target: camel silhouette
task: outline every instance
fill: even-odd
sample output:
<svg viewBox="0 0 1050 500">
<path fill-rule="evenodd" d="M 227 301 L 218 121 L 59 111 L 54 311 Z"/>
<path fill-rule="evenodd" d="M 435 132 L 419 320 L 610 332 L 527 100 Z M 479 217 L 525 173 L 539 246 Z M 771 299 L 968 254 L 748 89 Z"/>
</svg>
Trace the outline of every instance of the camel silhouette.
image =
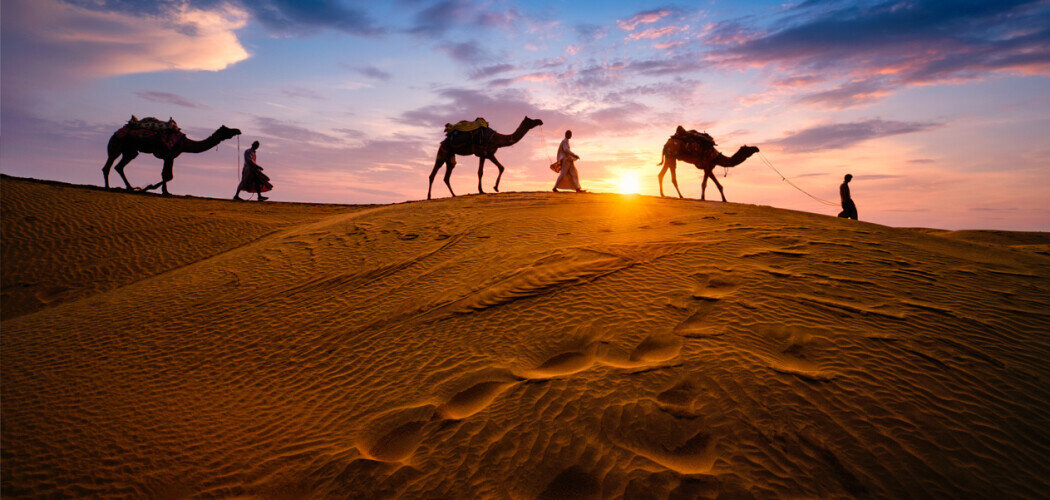
<svg viewBox="0 0 1050 500">
<path fill-rule="evenodd" d="M 111 167 L 119 174 L 129 191 L 134 190 L 123 171 L 125 166 L 141 153 L 151 154 L 164 161 L 161 182 L 147 186 L 142 190 L 151 190 L 161 186 L 163 194 L 170 194 L 167 189 L 167 182 L 173 179 L 173 160 L 183 153 L 199 153 L 209 150 L 221 142 L 240 134 L 240 130 L 229 128 L 223 125 L 207 138 L 200 141 L 193 140 L 187 137 L 174 125 L 174 121 L 169 120 L 170 127 L 158 129 L 138 126 L 149 119 L 138 120 L 133 117 L 128 125 L 116 131 L 110 139 L 107 148 L 108 158 L 102 170 L 106 189 L 110 187 L 108 178 Z M 114 162 L 119 156 L 121 160 L 114 166 Z"/>
<path fill-rule="evenodd" d="M 680 125 L 675 135 L 670 137 L 664 146 L 660 163 L 663 167 L 658 175 L 660 186 L 660 195 L 664 196 L 662 183 L 665 173 L 670 169 L 672 182 L 680 198 L 683 198 L 678 186 L 676 175 L 677 160 L 692 164 L 705 172 L 702 182 L 701 200 L 704 200 L 708 178 L 713 180 L 719 191 L 723 202 L 727 201 L 724 195 L 723 188 L 713 173 L 714 166 L 734 167 L 742 163 L 748 158 L 759 151 L 758 147 L 744 145 L 731 157 L 727 157 L 716 150 L 714 140 L 707 133 L 686 132 Z"/>
<path fill-rule="evenodd" d="M 478 176 L 479 180 L 478 187 L 479 193 L 485 194 L 482 187 L 483 166 L 487 158 L 496 165 L 499 172 L 493 189 L 498 193 L 499 183 L 505 167 L 493 156 L 498 149 L 515 144 L 523 138 L 530 129 L 543 124 L 542 120 L 531 119 L 526 116 L 513 133 L 509 135 L 500 134 L 485 126 L 469 132 L 462 132 L 451 135 L 441 142 L 433 169 L 429 177 L 428 192 L 427 200 L 431 199 L 432 183 L 442 164 L 447 168 L 443 179 L 453 197 L 456 196 L 451 187 L 450 180 L 453 169 L 456 165 L 455 155 L 473 155 L 479 157 Z"/>
</svg>

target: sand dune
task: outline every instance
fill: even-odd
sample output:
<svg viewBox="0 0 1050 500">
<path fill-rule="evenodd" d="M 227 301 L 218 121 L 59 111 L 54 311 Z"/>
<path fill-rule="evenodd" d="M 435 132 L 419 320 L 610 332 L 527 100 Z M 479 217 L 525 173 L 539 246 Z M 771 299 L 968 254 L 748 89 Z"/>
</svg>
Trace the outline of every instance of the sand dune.
<svg viewBox="0 0 1050 500">
<path fill-rule="evenodd" d="M 767 207 L 605 194 L 510 193 L 371 207 L 236 202 L 123 194 L 5 177 L 2 181 L 3 301 L 0 347 L 3 494 L 8 496 L 477 497 L 511 498 L 868 496 L 1035 497 L 1050 489 L 1050 234 L 961 232 L 895 228 Z"/>
</svg>

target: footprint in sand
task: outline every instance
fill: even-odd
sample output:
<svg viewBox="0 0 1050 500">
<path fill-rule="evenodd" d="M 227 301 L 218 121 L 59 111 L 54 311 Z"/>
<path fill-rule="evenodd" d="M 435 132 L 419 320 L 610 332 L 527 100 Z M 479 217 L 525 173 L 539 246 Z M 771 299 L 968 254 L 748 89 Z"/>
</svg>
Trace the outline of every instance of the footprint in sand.
<svg viewBox="0 0 1050 500">
<path fill-rule="evenodd" d="M 656 397 L 656 401 L 662 405 L 678 408 L 689 408 L 698 395 L 699 387 L 696 383 L 689 379 L 684 379 L 675 383 L 670 387 L 660 392 Z"/>
<path fill-rule="evenodd" d="M 778 325 L 760 328 L 760 332 L 772 342 L 774 348 L 772 354 L 756 353 L 771 369 L 780 373 L 789 374 L 808 380 L 816 381 L 831 380 L 838 375 L 825 369 L 819 362 L 819 355 L 818 351 L 822 345 L 828 342 L 824 339 L 816 336 L 797 327 Z"/>
<path fill-rule="evenodd" d="M 423 441 L 428 425 L 439 420 L 436 406 L 429 405 L 398 409 L 383 413 L 374 419 L 365 429 L 359 439 L 358 449 L 365 458 L 386 462 L 401 462 L 410 457 Z"/>
<path fill-rule="evenodd" d="M 683 337 L 696 338 L 712 337 L 721 335 L 724 331 L 721 327 L 705 324 L 705 319 L 712 311 L 716 303 L 724 298 L 729 296 L 739 288 L 739 280 L 729 275 L 700 273 L 692 276 L 696 283 L 689 297 L 695 302 L 699 302 L 692 310 L 692 314 L 674 328 L 674 333 Z"/>
<path fill-rule="evenodd" d="M 515 385 L 519 383 L 524 379 L 515 376 L 506 370 L 488 370 L 460 379 L 451 385 L 452 390 L 442 392 L 453 394 L 444 403 L 438 406 L 437 411 L 444 419 L 457 420 L 469 417 L 485 409 L 499 396 Z"/>
<path fill-rule="evenodd" d="M 673 414 L 659 410 L 657 403 L 650 401 L 642 401 L 619 406 L 609 406 L 602 415 L 601 428 L 602 435 L 617 446 L 681 474 L 710 474 L 719 455 L 717 437 L 708 430 L 701 415 Z"/>
<path fill-rule="evenodd" d="M 522 377 L 532 379 L 547 379 L 581 372 L 591 367 L 595 362 L 595 349 L 593 345 L 584 351 L 571 351 L 562 353 L 552 357 L 534 368 L 521 372 Z"/>
<path fill-rule="evenodd" d="M 683 343 L 681 337 L 671 334 L 654 334 L 645 338 L 629 352 L 605 341 L 601 341 L 595 355 L 596 363 L 607 366 L 624 369 L 650 368 L 663 367 L 661 363 L 676 358 L 680 353 Z"/>
<path fill-rule="evenodd" d="M 651 335 L 646 338 L 634 349 L 629 358 L 631 362 L 657 363 L 669 360 L 678 356 L 682 347 L 682 342 L 680 337 L 669 335 Z"/>
</svg>

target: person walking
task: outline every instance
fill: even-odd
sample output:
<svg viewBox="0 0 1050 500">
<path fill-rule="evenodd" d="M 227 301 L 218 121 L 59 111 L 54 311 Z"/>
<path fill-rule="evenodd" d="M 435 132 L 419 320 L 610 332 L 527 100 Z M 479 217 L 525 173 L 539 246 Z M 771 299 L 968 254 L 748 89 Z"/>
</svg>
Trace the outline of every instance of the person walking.
<svg viewBox="0 0 1050 500">
<path fill-rule="evenodd" d="M 257 141 L 254 141 L 251 147 L 244 152 L 244 165 L 242 171 L 242 176 L 233 200 L 243 200 L 239 195 L 240 191 L 245 191 L 249 193 L 257 193 L 259 202 L 269 199 L 261 193 L 270 191 L 273 187 L 268 176 L 263 173 L 263 168 L 257 164 L 256 157 L 256 152 L 261 144 Z"/>
<path fill-rule="evenodd" d="M 581 158 L 570 150 L 569 140 L 572 136 L 571 130 L 566 130 L 564 140 L 560 143 L 557 155 L 558 162 L 561 164 L 560 172 L 552 191 L 558 192 L 558 189 L 572 189 L 579 193 L 584 191 L 579 182 L 578 173 L 574 165 L 575 160 Z"/>
<path fill-rule="evenodd" d="M 851 197 L 850 189 L 848 185 L 853 176 L 850 174 L 845 174 L 844 181 L 840 186 L 840 192 L 841 202 L 843 210 L 838 215 L 837 217 L 858 220 L 858 212 L 855 204 Z"/>
</svg>

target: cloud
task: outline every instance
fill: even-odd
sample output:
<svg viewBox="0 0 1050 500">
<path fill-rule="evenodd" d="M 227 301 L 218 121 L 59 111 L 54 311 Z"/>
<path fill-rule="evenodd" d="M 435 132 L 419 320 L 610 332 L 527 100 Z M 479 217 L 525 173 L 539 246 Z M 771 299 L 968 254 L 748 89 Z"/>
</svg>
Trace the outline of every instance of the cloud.
<svg viewBox="0 0 1050 500">
<path fill-rule="evenodd" d="M 354 70 L 363 75 L 377 80 L 388 81 L 392 78 L 391 74 L 376 67 L 371 65 L 354 68 Z"/>
<path fill-rule="evenodd" d="M 286 96 L 294 98 L 305 98 L 317 100 L 322 100 L 325 98 L 315 91 L 303 87 L 295 86 L 282 88 L 281 92 Z"/>
<path fill-rule="evenodd" d="M 627 31 L 633 31 L 638 25 L 654 23 L 667 16 L 673 13 L 668 9 L 654 9 L 640 12 L 625 20 L 617 20 L 617 26 L 621 29 Z"/>
<path fill-rule="evenodd" d="M 676 41 L 672 42 L 662 42 L 653 44 L 653 47 L 659 50 L 664 50 L 672 48 L 683 45 L 685 43 L 682 41 Z"/>
<path fill-rule="evenodd" d="M 214 10 L 225 5 L 246 13 L 257 21 L 269 32 L 281 36 L 307 36 L 315 34 L 320 30 L 329 29 L 359 36 L 374 36 L 383 34 L 386 30 L 378 26 L 364 10 L 337 0 L 185 0 L 167 1 L 145 0 L 67 0 L 83 8 L 103 12 L 120 12 L 132 15 L 163 18 L 172 11 L 183 7 L 200 10 Z"/>
<path fill-rule="evenodd" d="M 940 124 L 927 122 L 916 122 L 886 121 L 879 119 L 874 119 L 858 122 L 823 125 L 789 133 L 786 137 L 769 143 L 781 146 L 784 150 L 794 152 L 810 152 L 822 150 L 845 148 L 864 141 L 877 138 L 923 131 L 940 126 Z"/>
<path fill-rule="evenodd" d="M 383 34 L 387 30 L 377 26 L 374 20 L 363 10 L 335 0 L 245 0 L 238 3 L 266 28 L 274 33 L 286 35 L 305 36 L 314 34 L 320 29 L 329 29 L 354 35 L 370 37 Z"/>
<path fill-rule="evenodd" d="M 709 65 L 704 58 L 697 54 L 683 54 L 675 57 L 662 59 L 652 59 L 632 62 L 626 65 L 626 70 L 644 75 L 657 76 L 661 76 L 692 72 L 705 68 Z"/>
<path fill-rule="evenodd" d="M 591 24 L 578 24 L 573 29 L 578 37 L 583 41 L 588 42 L 594 42 L 606 36 L 607 32 L 606 28 L 602 26 Z"/>
<path fill-rule="evenodd" d="M 503 10 L 492 9 L 489 3 L 481 3 L 468 0 L 444 0 L 433 4 L 417 12 L 413 17 L 412 27 L 408 29 L 408 33 L 433 38 L 439 38 L 450 30 L 464 27 L 479 26 L 491 28 L 508 28 L 514 25 L 523 18 L 522 14 L 514 8 Z"/>
<path fill-rule="evenodd" d="M 514 70 L 515 66 L 510 64 L 502 63 L 501 64 L 497 64 L 480 68 L 471 72 L 471 78 L 480 79 L 486 78 L 510 71 Z"/>
<path fill-rule="evenodd" d="M 203 109 L 211 109 L 207 106 L 193 101 L 173 93 L 150 91 L 140 91 L 135 93 L 139 97 L 148 101 L 175 105 L 188 108 Z"/>
<path fill-rule="evenodd" d="M 652 28 L 628 34 L 626 38 L 631 40 L 650 39 L 660 38 L 682 32 L 688 30 L 689 26 L 668 26 L 660 28 Z"/>
<path fill-rule="evenodd" d="M 1050 8 L 1043 0 L 1007 0 L 992 2 L 893 1 L 872 4 L 841 3 L 825 5 L 818 9 L 808 2 L 801 8 L 791 9 L 788 16 L 773 24 L 782 28 L 766 31 L 744 28 L 732 22 L 711 27 L 704 43 L 722 46 L 712 53 L 712 59 L 722 65 L 738 68 L 776 65 L 782 74 L 799 76 L 821 74 L 831 80 L 844 79 L 833 88 L 802 97 L 799 101 L 839 108 L 875 101 L 902 87 L 982 78 L 997 72 L 1050 75 Z"/>
<path fill-rule="evenodd" d="M 437 46 L 437 49 L 443 52 L 456 61 L 467 63 L 476 63 L 485 60 L 492 59 L 491 55 L 476 41 L 469 41 L 457 43 L 444 43 Z"/>
<path fill-rule="evenodd" d="M 171 9 L 166 16 L 139 16 L 117 12 L 98 11 L 50 0 L 14 0 L 4 3 L 2 26 L 4 37 L 4 62 L 6 67 L 18 67 L 18 72 L 4 71 L 5 92 L 9 91 L 8 83 L 14 83 L 18 90 L 30 91 L 39 86 L 59 87 L 88 78 L 171 70 L 218 71 L 247 58 L 249 54 L 241 45 L 234 31 L 245 26 L 248 15 L 242 10 L 225 4 L 209 10 L 198 9 L 185 4 Z"/>
<path fill-rule="evenodd" d="M 255 122 L 261 133 L 279 141 L 301 143 L 309 143 L 323 145 L 327 145 L 339 143 L 340 139 L 336 137 L 292 124 L 267 117 L 256 117 Z"/>
<path fill-rule="evenodd" d="M 805 94 L 796 98 L 796 102 L 807 104 L 816 104 L 835 109 L 843 109 L 872 102 L 891 94 L 892 92 L 883 79 L 873 78 L 872 79 L 851 81 L 832 89 Z"/>
</svg>

